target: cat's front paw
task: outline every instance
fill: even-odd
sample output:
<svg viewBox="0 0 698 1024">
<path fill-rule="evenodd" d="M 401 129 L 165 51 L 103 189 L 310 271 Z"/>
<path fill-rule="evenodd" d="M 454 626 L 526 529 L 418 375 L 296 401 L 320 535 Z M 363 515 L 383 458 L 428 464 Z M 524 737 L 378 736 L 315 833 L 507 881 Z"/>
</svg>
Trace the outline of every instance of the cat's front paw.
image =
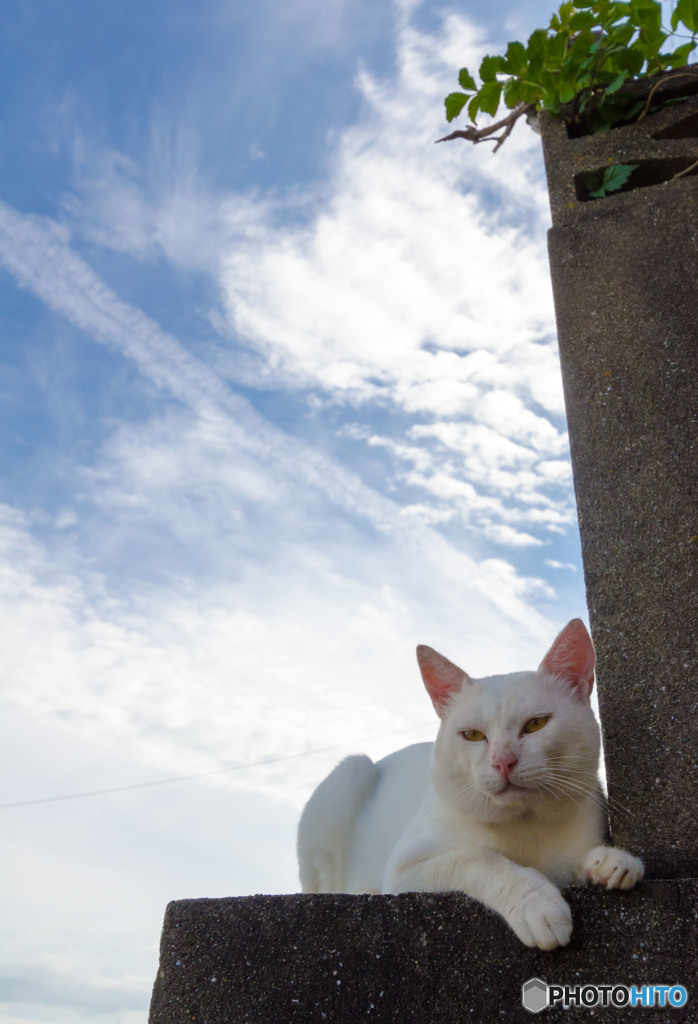
<svg viewBox="0 0 698 1024">
<path fill-rule="evenodd" d="M 508 923 L 521 941 L 528 946 L 549 950 L 569 943 L 572 931 L 572 921 L 570 908 L 558 890 L 549 882 L 543 887 L 530 890 L 506 916 Z"/>
<path fill-rule="evenodd" d="M 644 872 L 644 865 L 640 860 L 624 850 L 613 847 L 600 846 L 591 850 L 586 857 L 583 864 L 583 873 L 586 878 L 594 883 L 603 885 L 607 888 L 629 889 L 642 879 Z"/>
</svg>

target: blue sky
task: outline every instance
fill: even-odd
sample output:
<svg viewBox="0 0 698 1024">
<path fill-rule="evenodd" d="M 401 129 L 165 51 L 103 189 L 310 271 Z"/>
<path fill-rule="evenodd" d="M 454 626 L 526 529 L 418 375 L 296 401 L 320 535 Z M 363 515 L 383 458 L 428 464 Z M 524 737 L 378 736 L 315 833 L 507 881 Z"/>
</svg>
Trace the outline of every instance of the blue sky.
<svg viewBox="0 0 698 1024">
<path fill-rule="evenodd" d="M 4 631 L 0 732 L 0 804 L 13 804 L 193 775 L 194 779 L 98 796 L 2 808 L 0 1005 L 7 1024 L 134 1024 L 145 1020 L 165 903 L 174 898 L 296 891 L 294 832 L 299 811 L 315 783 L 345 754 L 361 749 L 375 756 L 434 735 L 435 721 L 416 669 L 414 646 L 428 642 L 476 675 L 535 666 L 562 625 L 585 607 L 546 252 L 549 213 L 538 137 L 519 126 L 502 150 L 432 142 L 443 134 L 442 99 L 455 85 L 458 68 L 547 22 L 548 6 L 294 0 L 253 4 L 156 0 L 146 3 L 16 1 L 1 16 L 0 197 L 0 599 Z"/>
</svg>

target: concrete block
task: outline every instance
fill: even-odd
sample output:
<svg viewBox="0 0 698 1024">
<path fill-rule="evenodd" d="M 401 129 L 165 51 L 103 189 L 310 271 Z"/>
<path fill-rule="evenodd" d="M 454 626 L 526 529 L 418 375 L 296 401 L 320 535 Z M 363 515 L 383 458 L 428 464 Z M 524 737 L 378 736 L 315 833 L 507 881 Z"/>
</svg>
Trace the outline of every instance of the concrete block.
<svg viewBox="0 0 698 1024">
<path fill-rule="evenodd" d="M 698 252 L 698 177 L 688 177 L 583 204 L 583 209 L 558 210 L 558 221 L 549 234 L 549 249 L 590 622 L 597 653 L 597 675 L 609 791 L 613 842 L 645 858 L 650 874 L 665 877 L 698 875 Z M 698 136 L 698 96 L 691 104 Z M 561 169 L 547 167 L 553 181 L 561 178 Z M 598 137 L 568 141 L 593 146 Z M 606 134 L 619 137 L 631 129 L 624 128 Z M 690 140 L 698 161 L 698 137 Z"/>
<path fill-rule="evenodd" d="M 598 214 L 601 204 L 608 210 L 623 204 L 629 192 L 613 193 L 603 199 L 590 199 L 585 180 L 614 164 L 637 164 L 627 187 L 650 188 L 668 181 L 678 172 L 686 170 L 698 159 L 698 67 L 690 66 L 679 70 L 681 74 L 642 79 L 626 86 L 624 91 L 635 94 L 640 100 L 645 99 L 653 87 L 657 87 L 655 98 L 665 100 L 675 100 L 688 96 L 680 102 L 672 103 L 632 124 L 599 133 L 572 138 L 561 120 L 542 115 L 543 143 L 553 224 L 557 226 Z"/>
<path fill-rule="evenodd" d="M 567 892 L 576 925 L 570 946 L 550 953 L 524 947 L 498 916 L 461 894 L 407 894 L 400 896 L 299 895 L 177 901 L 168 905 L 162 937 L 160 966 L 151 1004 L 150 1024 L 316 1024 L 358 1024 L 363 1021 L 378 1024 L 506 1024 L 536 1019 L 522 1007 L 522 985 L 535 978 L 550 984 L 682 984 L 689 989 L 689 1000 L 684 1008 L 631 1008 L 593 1012 L 613 1021 L 676 1024 L 698 1020 L 698 1010 L 693 1002 L 698 958 L 698 880 L 654 880 L 629 893 L 572 887 Z M 548 1024 L 590 1022 L 589 1008 L 549 1008 L 538 1018 Z"/>
</svg>

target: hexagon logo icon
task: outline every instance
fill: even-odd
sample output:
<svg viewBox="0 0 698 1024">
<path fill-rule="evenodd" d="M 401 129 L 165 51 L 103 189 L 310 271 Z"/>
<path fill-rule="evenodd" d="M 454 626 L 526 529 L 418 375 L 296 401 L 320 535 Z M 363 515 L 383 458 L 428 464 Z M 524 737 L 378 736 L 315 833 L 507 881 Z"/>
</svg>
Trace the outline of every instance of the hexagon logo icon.
<svg viewBox="0 0 698 1024">
<path fill-rule="evenodd" d="M 522 985 L 522 1005 L 528 1011 L 534 1013 L 539 1013 L 548 1007 L 548 987 L 546 983 L 540 979 L 536 978 L 532 978 Z"/>
</svg>

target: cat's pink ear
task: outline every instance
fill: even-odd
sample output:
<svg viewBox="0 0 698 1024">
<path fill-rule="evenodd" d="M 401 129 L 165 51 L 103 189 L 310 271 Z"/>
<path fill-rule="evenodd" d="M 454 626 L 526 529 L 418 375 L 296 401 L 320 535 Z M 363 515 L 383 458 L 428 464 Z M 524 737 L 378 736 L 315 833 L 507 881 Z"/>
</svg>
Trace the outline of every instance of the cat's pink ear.
<svg viewBox="0 0 698 1024">
<path fill-rule="evenodd" d="M 453 695 L 460 691 L 464 681 L 469 682 L 469 677 L 461 669 L 427 645 L 418 645 L 417 650 L 417 659 L 425 686 L 437 713 L 441 717 Z"/>
<path fill-rule="evenodd" d="M 540 665 L 540 669 L 569 682 L 585 697 L 589 696 L 593 687 L 594 678 L 595 654 L 590 636 L 582 620 L 577 618 L 570 621 L 563 629 L 557 637 Z"/>
</svg>

